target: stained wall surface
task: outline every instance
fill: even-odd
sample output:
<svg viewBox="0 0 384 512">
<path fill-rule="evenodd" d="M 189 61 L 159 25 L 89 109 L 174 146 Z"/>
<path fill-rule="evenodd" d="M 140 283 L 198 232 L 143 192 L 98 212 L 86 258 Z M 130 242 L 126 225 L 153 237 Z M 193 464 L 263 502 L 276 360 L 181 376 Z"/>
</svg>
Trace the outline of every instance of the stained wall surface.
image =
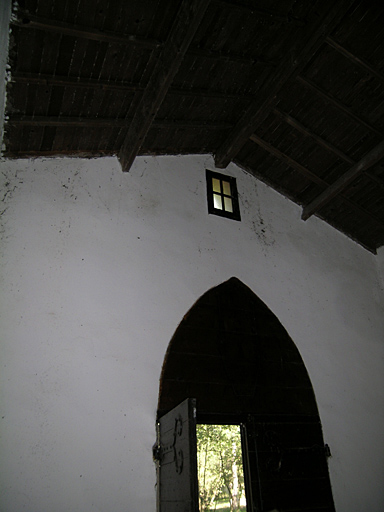
<svg viewBox="0 0 384 512">
<path fill-rule="evenodd" d="M 129 173 L 122 173 L 117 159 L 48 159 L 1 161 L 1 316 L 0 320 L 1 460 L 0 512 L 155 511 L 156 477 L 151 448 L 155 440 L 155 423 L 160 373 L 167 346 L 183 316 L 204 292 L 234 276 L 251 289 L 276 315 L 297 346 L 308 371 L 315 393 L 325 440 L 333 452 L 328 464 L 337 512 L 384 511 L 384 449 L 382 438 L 384 427 L 384 297 L 379 275 L 383 260 L 381 251 L 376 257 L 316 218 L 300 221 L 300 209 L 232 164 L 225 172 L 237 178 L 242 222 L 207 215 L 205 168 L 215 170 L 211 156 L 139 157 Z"/>
</svg>

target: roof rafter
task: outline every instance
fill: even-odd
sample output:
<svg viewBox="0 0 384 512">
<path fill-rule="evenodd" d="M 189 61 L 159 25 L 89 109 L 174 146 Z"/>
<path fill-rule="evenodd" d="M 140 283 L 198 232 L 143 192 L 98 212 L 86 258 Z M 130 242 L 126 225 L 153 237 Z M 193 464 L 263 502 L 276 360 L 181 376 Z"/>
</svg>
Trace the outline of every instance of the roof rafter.
<svg viewBox="0 0 384 512">
<path fill-rule="evenodd" d="M 297 76 L 296 79 L 301 83 L 315 92 L 320 96 L 324 98 L 327 102 L 331 103 L 337 108 L 342 111 L 352 119 L 364 126 L 371 131 L 380 137 L 384 135 L 381 131 L 366 121 L 356 114 L 348 107 L 328 93 L 321 88 L 310 80 L 301 76 Z"/>
<path fill-rule="evenodd" d="M 326 37 L 326 43 L 352 62 L 359 66 L 365 71 L 369 72 L 370 74 L 375 76 L 384 83 L 384 75 L 380 72 L 373 68 L 374 67 L 363 59 L 356 56 L 345 48 L 339 43 L 331 37 Z"/>
<path fill-rule="evenodd" d="M 277 94 L 288 80 L 296 76 L 324 42 L 326 38 L 338 24 L 350 6 L 350 1 L 341 0 L 338 2 L 334 2 L 332 6 L 325 5 L 323 15 L 317 19 L 315 24 L 309 24 L 302 28 L 302 33 L 292 45 L 290 59 L 283 59 L 280 64 L 264 83 L 255 100 L 249 107 L 240 119 L 232 132 L 217 151 L 215 157 L 215 163 L 218 168 L 225 168 L 237 154 L 258 126 L 263 122 L 276 101 Z"/>
<path fill-rule="evenodd" d="M 108 126 L 112 128 L 125 127 L 128 123 L 132 122 L 132 118 L 103 118 L 75 117 L 53 116 L 22 116 L 14 115 L 9 117 L 8 125 L 37 126 L 75 127 L 81 127 L 102 128 Z M 225 122 L 201 120 L 165 119 L 155 119 L 152 123 L 153 126 L 181 127 L 218 130 L 219 129 L 228 129 L 232 128 L 232 124 Z"/>
<path fill-rule="evenodd" d="M 275 115 L 294 128 L 301 133 L 305 135 L 313 140 L 321 146 L 328 150 L 347 163 L 354 164 L 355 162 L 332 144 L 327 141 L 313 132 L 312 131 L 290 115 L 282 111 L 277 108 L 276 107 L 273 111 Z"/>
<path fill-rule="evenodd" d="M 140 149 L 143 142 L 180 66 L 186 52 L 203 18 L 210 0 L 183 0 L 178 13 L 166 42 L 157 58 L 156 63 L 146 88 L 135 111 L 132 121 L 129 125 L 127 133 L 118 156 L 123 170 L 128 171 Z"/>
<path fill-rule="evenodd" d="M 256 6 L 252 5 L 250 6 L 242 4 L 236 3 L 230 0 L 214 0 L 214 2 L 223 5 L 229 9 L 236 10 L 247 13 L 247 15 L 256 15 L 257 17 L 265 19 L 269 21 L 283 23 L 290 23 L 301 26 L 305 24 L 305 21 L 299 19 L 289 15 L 281 14 Z"/>
<path fill-rule="evenodd" d="M 40 85 L 73 87 L 84 88 L 90 88 L 106 90 L 114 90 L 122 92 L 141 92 L 145 90 L 145 87 L 137 83 L 121 82 L 115 82 L 111 80 L 107 80 L 83 78 L 41 74 L 17 71 L 11 75 L 11 83 L 31 83 Z M 203 97 L 226 100 L 231 99 L 245 99 L 252 100 L 253 95 L 237 93 L 237 94 L 219 91 L 194 88 L 182 89 L 170 87 L 168 93 L 179 96 L 192 97 Z"/>
<path fill-rule="evenodd" d="M 153 50 L 162 46 L 165 42 L 153 39 L 140 37 L 132 34 L 125 34 L 108 31 L 94 29 L 81 25 L 74 25 L 67 23 L 25 14 L 24 18 L 12 20 L 12 24 L 27 29 L 35 29 L 74 37 L 102 42 L 113 43 L 128 45 L 134 45 Z M 276 62 L 268 60 L 260 56 L 246 55 L 229 52 L 223 52 L 200 48 L 189 48 L 187 54 L 208 59 L 219 60 L 227 63 L 230 62 L 252 66 L 256 64 L 267 66 L 276 67 Z"/>
<path fill-rule="evenodd" d="M 229 52 L 215 51 L 207 49 L 201 48 L 192 47 L 187 51 L 187 55 L 197 56 L 202 58 L 207 59 L 219 60 L 226 63 L 231 62 L 248 65 L 260 64 L 264 66 L 269 66 L 275 68 L 277 64 L 275 61 L 268 60 L 260 56 L 254 56 L 232 53 L 234 52 Z"/>
<path fill-rule="evenodd" d="M 330 184 L 302 165 L 258 136 L 254 134 L 249 139 L 286 164 L 294 169 L 307 178 L 312 182 L 317 184 L 325 188 L 330 186 Z M 383 228 L 384 224 L 381 220 L 355 202 L 344 195 L 341 190 L 340 197 L 353 208 L 361 213 L 373 221 L 379 226 Z"/>
<path fill-rule="evenodd" d="M 24 28 L 35 29 L 87 39 L 112 43 L 137 45 L 151 49 L 155 49 L 163 44 L 159 41 L 147 38 L 143 38 L 132 35 L 120 34 L 112 32 L 93 29 L 84 26 L 80 26 L 38 17 L 27 14 L 25 14 L 23 18 L 10 21 L 14 25 L 19 26 Z"/>
<path fill-rule="evenodd" d="M 308 128 L 303 125 L 297 120 L 290 115 L 282 111 L 275 107 L 274 112 L 278 117 L 297 130 L 301 133 L 310 138 L 327 150 L 332 153 L 340 159 L 352 165 L 353 165 L 357 162 L 351 158 L 332 144 L 318 135 L 313 132 Z M 384 182 L 378 178 L 373 174 L 365 170 L 364 173 L 369 179 L 384 188 Z"/>
<path fill-rule="evenodd" d="M 384 139 L 368 153 L 346 173 L 338 179 L 321 194 L 310 203 L 303 208 L 302 219 L 306 220 L 344 190 L 366 169 L 372 166 L 380 160 L 384 155 Z"/>
</svg>

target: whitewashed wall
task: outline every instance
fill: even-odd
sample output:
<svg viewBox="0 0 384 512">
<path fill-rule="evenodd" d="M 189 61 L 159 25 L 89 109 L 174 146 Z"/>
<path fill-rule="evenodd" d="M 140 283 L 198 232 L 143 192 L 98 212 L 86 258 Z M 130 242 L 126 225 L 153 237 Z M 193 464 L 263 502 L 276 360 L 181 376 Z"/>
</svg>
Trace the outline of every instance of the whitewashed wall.
<svg viewBox="0 0 384 512">
<path fill-rule="evenodd" d="M 183 315 L 205 291 L 235 275 L 251 288 L 276 314 L 298 346 L 312 380 L 323 425 L 324 436 L 333 453 L 329 465 L 337 512 L 384 511 L 384 339 L 384 298 L 378 272 L 383 266 L 382 251 L 377 258 L 316 218 L 301 222 L 299 208 L 233 165 L 226 170 L 238 180 L 242 223 L 207 215 L 205 181 L 205 167 L 214 169 L 211 157 L 183 157 L 138 158 L 130 173 L 122 174 L 117 159 L 41 159 L 30 161 L 2 161 L 0 167 L 2 179 L 1 310 L 0 328 L 1 356 L 1 512 L 90 512 L 155 512 L 155 470 L 150 451 L 155 439 L 155 418 L 160 372 L 167 345 Z"/>
</svg>

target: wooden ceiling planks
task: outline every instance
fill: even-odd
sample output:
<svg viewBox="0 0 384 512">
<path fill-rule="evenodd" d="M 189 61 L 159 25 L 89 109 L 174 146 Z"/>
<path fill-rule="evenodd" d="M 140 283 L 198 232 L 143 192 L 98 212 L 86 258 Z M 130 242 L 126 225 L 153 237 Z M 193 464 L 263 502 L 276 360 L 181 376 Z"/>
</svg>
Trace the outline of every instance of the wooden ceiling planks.
<svg viewBox="0 0 384 512">
<path fill-rule="evenodd" d="M 216 152 L 215 161 L 217 167 L 226 167 L 249 137 L 253 131 L 263 120 L 275 101 L 275 97 L 286 82 L 300 70 L 312 56 L 344 15 L 349 3 L 341 1 L 330 6 L 323 4 L 322 8 L 323 17 L 315 22 L 307 24 L 298 37 L 294 39 L 290 47 L 291 61 L 284 59 L 275 71 L 263 85 L 263 90 L 259 92 L 259 97 L 249 107 L 247 111 L 238 122 L 231 135 Z"/>
<path fill-rule="evenodd" d="M 156 63 L 146 88 L 134 114 L 134 118 L 130 124 L 125 139 L 119 152 L 119 159 L 124 171 L 129 170 L 142 145 L 154 118 L 164 99 L 198 27 L 204 15 L 209 2 L 201 0 L 183 0 L 179 11 L 163 49 L 158 54 Z"/>
<path fill-rule="evenodd" d="M 320 195 L 303 209 L 302 217 L 303 221 L 307 219 L 344 190 L 365 170 L 376 164 L 378 162 L 384 157 L 384 139 L 368 153 L 358 162 L 351 167 L 348 171 L 335 181 Z"/>
<path fill-rule="evenodd" d="M 251 0 L 210 0 L 173 77 L 168 84 L 159 107 L 134 154 L 176 154 L 212 152 L 220 165 L 220 154 L 230 159 L 305 208 L 337 181 L 384 138 L 384 55 L 383 6 L 360 1 L 315 2 L 310 4 L 305 1 L 260 0 L 256 6 Z M 62 154 L 89 156 L 119 153 L 127 128 L 138 113 L 138 106 L 145 96 L 146 87 L 155 89 L 154 70 L 180 6 L 180 0 L 143 0 L 139 2 L 115 0 L 24 0 L 13 23 L 10 56 L 12 78 L 8 86 L 7 123 L 5 127 L 6 156 L 30 156 Z M 318 211 L 318 215 L 372 251 L 383 244 L 384 168 L 381 161 L 353 180 L 351 184 Z M 234 134 L 242 132 L 242 142 L 233 154 Z"/>
</svg>

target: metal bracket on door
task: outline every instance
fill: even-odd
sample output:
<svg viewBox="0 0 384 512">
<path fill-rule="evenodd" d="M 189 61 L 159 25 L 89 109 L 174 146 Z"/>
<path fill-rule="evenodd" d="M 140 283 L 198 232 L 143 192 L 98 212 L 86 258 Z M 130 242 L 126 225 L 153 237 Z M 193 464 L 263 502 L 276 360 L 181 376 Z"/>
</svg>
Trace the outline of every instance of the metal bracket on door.
<svg viewBox="0 0 384 512">
<path fill-rule="evenodd" d="M 166 445 L 162 445 L 156 442 L 152 449 L 153 453 L 153 459 L 160 463 L 166 454 L 173 451 L 173 461 L 175 464 L 176 473 L 181 474 L 183 469 L 183 450 L 178 447 L 178 441 L 182 434 L 183 430 L 183 420 L 180 414 L 175 420 L 172 443 Z"/>
</svg>

